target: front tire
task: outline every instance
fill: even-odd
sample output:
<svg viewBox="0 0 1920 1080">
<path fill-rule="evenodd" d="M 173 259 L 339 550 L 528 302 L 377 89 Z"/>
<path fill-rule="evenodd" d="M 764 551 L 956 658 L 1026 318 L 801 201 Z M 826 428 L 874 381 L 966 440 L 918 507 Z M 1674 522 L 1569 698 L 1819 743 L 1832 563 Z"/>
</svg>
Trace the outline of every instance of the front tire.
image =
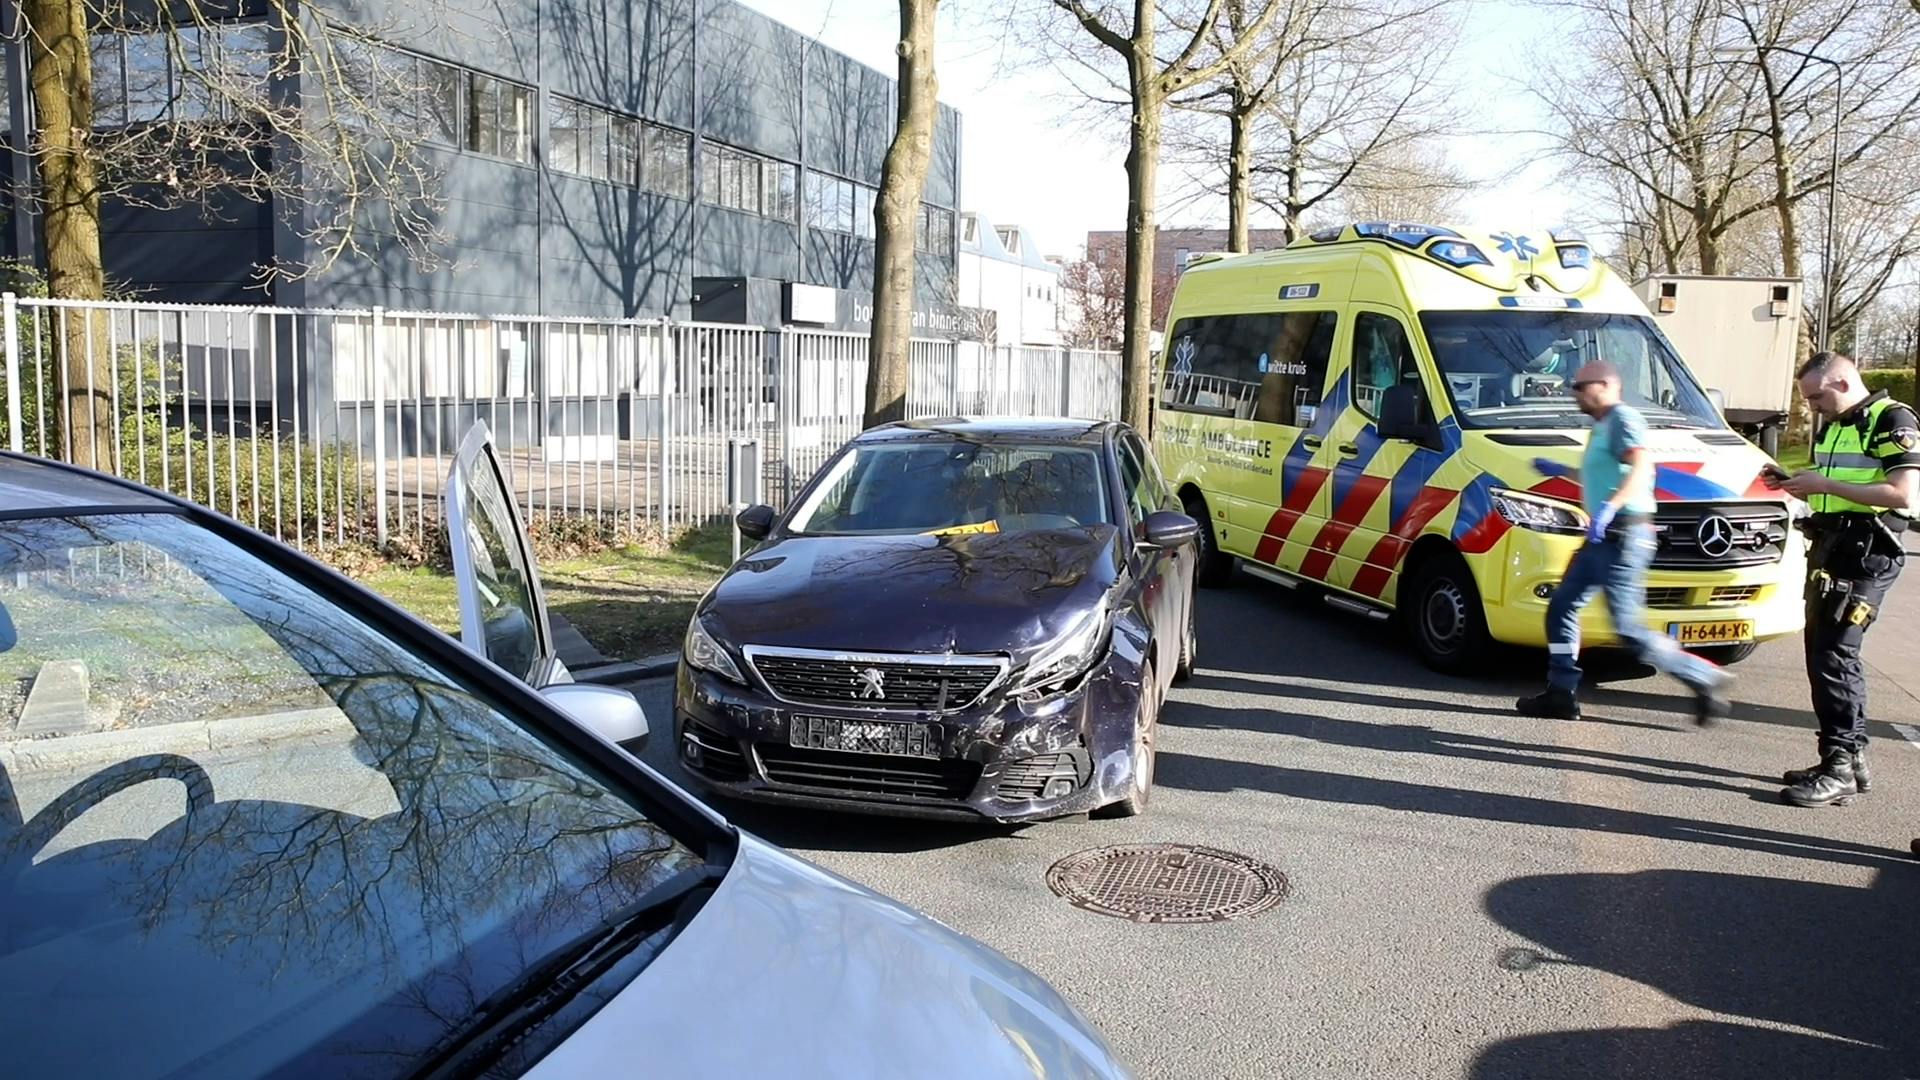
<svg viewBox="0 0 1920 1080">
<path fill-rule="evenodd" d="M 1422 562 L 1402 598 L 1403 619 L 1424 662 L 1434 671 L 1452 675 L 1469 674 L 1485 666 L 1493 646 L 1477 586 L 1464 560 L 1452 552 Z"/>
<path fill-rule="evenodd" d="M 1234 558 L 1219 549 L 1216 527 L 1203 497 L 1193 494 L 1182 499 L 1183 511 L 1201 525 L 1197 541 L 1198 549 L 1194 580 L 1197 586 L 1211 588 L 1223 587 L 1230 583 L 1235 567 Z"/>
<path fill-rule="evenodd" d="M 1717 646 L 1695 647 L 1689 651 L 1717 665 L 1724 667 L 1736 664 L 1751 657 L 1759 647 L 1758 642 L 1746 642 L 1737 644 Z"/>
<path fill-rule="evenodd" d="M 1156 754 L 1157 722 L 1161 699 L 1156 674 L 1149 663 L 1143 668 L 1141 712 L 1136 722 L 1128 789 L 1123 797 L 1092 812 L 1091 817 L 1106 819 L 1135 817 L 1146 812 L 1151 799 Z"/>
</svg>

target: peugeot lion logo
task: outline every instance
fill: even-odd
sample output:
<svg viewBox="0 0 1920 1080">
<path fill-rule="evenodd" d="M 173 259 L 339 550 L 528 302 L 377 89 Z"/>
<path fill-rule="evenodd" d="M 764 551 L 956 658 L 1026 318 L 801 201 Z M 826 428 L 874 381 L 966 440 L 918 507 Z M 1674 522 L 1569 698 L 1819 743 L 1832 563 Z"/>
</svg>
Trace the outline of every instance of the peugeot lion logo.
<svg viewBox="0 0 1920 1080">
<path fill-rule="evenodd" d="M 886 697 L 884 682 L 886 673 L 876 668 L 867 668 L 856 673 L 860 684 L 856 697 L 861 700 L 878 699 L 882 700 Z"/>
<path fill-rule="evenodd" d="M 1696 530 L 1696 538 L 1701 551 L 1706 555 L 1713 558 L 1723 557 L 1731 552 L 1734 546 L 1734 531 L 1731 523 L 1726 517 L 1716 514 L 1711 514 L 1701 519 Z"/>
</svg>

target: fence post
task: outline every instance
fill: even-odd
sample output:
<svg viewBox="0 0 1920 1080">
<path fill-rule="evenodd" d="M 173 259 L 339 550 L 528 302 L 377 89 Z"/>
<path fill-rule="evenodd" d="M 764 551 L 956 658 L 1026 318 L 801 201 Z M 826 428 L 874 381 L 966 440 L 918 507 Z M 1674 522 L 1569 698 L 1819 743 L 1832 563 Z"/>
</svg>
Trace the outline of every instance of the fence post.
<svg viewBox="0 0 1920 1080">
<path fill-rule="evenodd" d="M 783 508 L 791 503 L 794 471 L 793 428 L 790 407 L 794 400 L 793 385 L 795 378 L 794 365 L 790 362 L 794 351 L 791 329 L 782 328 L 774 339 L 775 345 L 775 400 L 781 460 L 781 504 Z"/>
<path fill-rule="evenodd" d="M 371 359 L 374 413 L 376 542 L 383 548 L 388 540 L 387 491 L 388 486 L 384 373 L 384 325 L 385 309 L 377 305 L 372 308 L 371 323 L 372 340 L 368 351 Z"/>
<path fill-rule="evenodd" d="M 1056 346 L 1055 350 L 1059 361 L 1060 380 L 1059 387 L 1059 415 L 1065 417 L 1073 417 L 1072 394 L 1072 379 L 1073 359 L 1070 350 Z"/>
<path fill-rule="evenodd" d="M 663 317 L 660 322 L 661 345 L 658 369 L 659 406 L 658 410 L 659 444 L 658 462 L 659 518 L 662 539 L 670 538 L 672 521 L 672 486 L 671 482 L 672 458 L 672 430 L 670 401 L 673 382 L 670 378 L 670 368 L 677 364 L 677 341 L 670 318 Z"/>
<path fill-rule="evenodd" d="M 10 291 L 0 294 L 0 306 L 4 312 L 4 321 L 5 353 L 7 388 L 7 415 L 9 427 L 9 449 L 17 454 L 23 451 L 23 429 L 20 364 L 18 332 L 18 299 L 15 293 Z"/>
</svg>

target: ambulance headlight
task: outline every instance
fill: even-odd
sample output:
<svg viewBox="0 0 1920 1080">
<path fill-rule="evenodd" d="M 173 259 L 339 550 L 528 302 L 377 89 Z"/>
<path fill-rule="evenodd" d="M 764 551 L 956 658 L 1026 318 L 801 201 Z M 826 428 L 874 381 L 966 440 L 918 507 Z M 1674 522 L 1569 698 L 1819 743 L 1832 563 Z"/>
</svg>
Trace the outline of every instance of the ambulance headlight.
<svg viewBox="0 0 1920 1080">
<path fill-rule="evenodd" d="M 1539 532 L 1560 535 L 1584 535 L 1588 525 L 1588 517 L 1581 509 L 1560 501 L 1526 493 L 1501 489 L 1491 493 L 1494 507 L 1510 524 Z"/>
</svg>

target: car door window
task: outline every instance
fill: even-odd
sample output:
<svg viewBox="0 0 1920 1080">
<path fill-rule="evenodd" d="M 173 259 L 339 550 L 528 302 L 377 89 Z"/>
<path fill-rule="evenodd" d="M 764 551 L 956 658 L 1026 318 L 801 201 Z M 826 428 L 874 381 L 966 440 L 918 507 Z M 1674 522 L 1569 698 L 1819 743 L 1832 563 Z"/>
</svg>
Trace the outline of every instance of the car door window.
<svg viewBox="0 0 1920 1080">
<path fill-rule="evenodd" d="M 1147 514 L 1168 507 L 1167 488 L 1164 477 L 1150 451 L 1143 441 L 1135 434 L 1129 433 L 1123 438 L 1123 444 L 1134 454 L 1140 465 L 1141 474 L 1139 499 Z"/>
<path fill-rule="evenodd" d="M 1405 329 L 1396 318 L 1373 312 L 1360 312 L 1355 318 L 1353 334 L 1352 371 L 1355 406 L 1370 418 L 1378 418 L 1381 400 L 1386 390 L 1397 385 L 1420 385 L 1419 369 Z"/>
<path fill-rule="evenodd" d="M 1313 423 L 1325 383 L 1337 319 L 1335 313 L 1311 311 L 1209 316 L 1184 319 L 1173 330 L 1160 390 L 1160 407 L 1174 411 L 1199 412 L 1261 422 L 1306 427 Z"/>
<path fill-rule="evenodd" d="M 546 672 L 552 665 L 551 634 L 527 539 L 484 425 L 476 425 L 463 442 L 450 474 L 446 493 L 447 521 L 462 614 L 463 643 L 513 675 L 536 684 L 548 681 Z"/>
<path fill-rule="evenodd" d="M 1133 440 L 1123 438 L 1120 442 L 1119 451 L 1121 479 L 1126 499 L 1129 519 L 1137 532 L 1148 514 L 1159 508 L 1160 500 L 1154 489 L 1154 480 Z"/>
</svg>

